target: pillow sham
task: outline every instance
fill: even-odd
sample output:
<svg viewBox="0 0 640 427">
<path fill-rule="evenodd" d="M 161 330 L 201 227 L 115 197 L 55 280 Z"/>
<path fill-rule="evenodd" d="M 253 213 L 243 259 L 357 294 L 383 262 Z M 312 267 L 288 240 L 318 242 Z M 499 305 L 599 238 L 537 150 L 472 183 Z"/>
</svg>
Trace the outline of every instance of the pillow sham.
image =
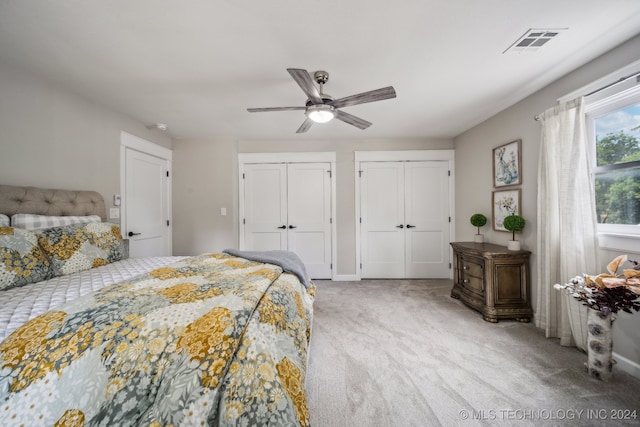
<svg viewBox="0 0 640 427">
<path fill-rule="evenodd" d="M 108 223 L 93 223 L 77 224 L 46 229 L 37 231 L 38 242 L 51 262 L 54 275 L 58 276 L 86 270 L 126 258 L 125 247 L 118 225 Z"/>
<path fill-rule="evenodd" d="M 10 226 L 10 219 L 7 215 L 1 214 L 0 215 L 0 227 L 6 227 Z"/>
<path fill-rule="evenodd" d="M 54 216 L 31 214 L 14 214 L 11 218 L 11 226 L 31 230 L 35 230 L 55 227 L 67 225 L 80 224 L 95 222 L 102 222 L 101 217 L 97 215 L 81 216 Z"/>
<path fill-rule="evenodd" d="M 4 290 L 15 287 L 46 280 L 53 276 L 50 263 L 39 244 L 36 235 L 31 231 L 9 227 L 0 227 L 0 290 Z"/>
</svg>

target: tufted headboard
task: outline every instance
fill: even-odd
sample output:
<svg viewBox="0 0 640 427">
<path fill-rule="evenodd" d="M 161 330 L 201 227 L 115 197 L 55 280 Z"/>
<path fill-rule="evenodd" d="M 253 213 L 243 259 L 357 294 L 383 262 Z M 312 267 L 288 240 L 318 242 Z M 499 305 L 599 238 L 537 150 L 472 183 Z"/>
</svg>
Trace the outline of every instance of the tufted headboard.
<svg viewBox="0 0 640 427">
<path fill-rule="evenodd" d="M 19 213 L 59 216 L 65 216 L 70 215 L 74 216 L 99 215 L 103 221 L 107 220 L 105 203 L 101 194 L 94 191 L 79 191 L 17 186 L 0 185 L 0 213 L 9 216 Z"/>
</svg>

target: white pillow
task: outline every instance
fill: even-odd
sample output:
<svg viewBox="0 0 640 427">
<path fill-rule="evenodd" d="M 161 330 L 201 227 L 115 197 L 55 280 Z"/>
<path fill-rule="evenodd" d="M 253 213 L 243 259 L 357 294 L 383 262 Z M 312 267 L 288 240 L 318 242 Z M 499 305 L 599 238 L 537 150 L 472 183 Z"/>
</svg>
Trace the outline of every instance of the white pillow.
<svg viewBox="0 0 640 427">
<path fill-rule="evenodd" d="M 101 222 L 101 218 L 97 215 L 83 216 L 52 216 L 29 214 L 14 214 L 11 218 L 11 223 L 12 227 L 30 230 L 44 229 L 61 226 L 97 222 Z"/>
<path fill-rule="evenodd" d="M 7 215 L 1 214 L 0 215 L 0 227 L 6 227 L 10 226 L 10 219 Z"/>
</svg>

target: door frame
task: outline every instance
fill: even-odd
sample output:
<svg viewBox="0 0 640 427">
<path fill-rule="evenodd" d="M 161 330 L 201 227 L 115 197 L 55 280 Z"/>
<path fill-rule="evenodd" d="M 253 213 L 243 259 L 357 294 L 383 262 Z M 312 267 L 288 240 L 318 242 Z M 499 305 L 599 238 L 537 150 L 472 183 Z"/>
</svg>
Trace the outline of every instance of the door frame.
<svg viewBox="0 0 640 427">
<path fill-rule="evenodd" d="M 356 280 L 362 280 L 361 259 L 360 201 L 361 197 L 360 178 L 361 162 L 383 162 L 396 161 L 400 162 L 419 161 L 447 161 L 450 173 L 449 202 L 449 210 L 451 214 L 451 220 L 449 224 L 450 241 L 455 241 L 455 175 L 454 171 L 455 163 L 455 150 L 444 149 L 446 150 L 409 150 L 387 151 L 354 151 L 355 209 L 355 218 L 356 258 Z M 449 260 L 452 264 L 452 252 L 449 250 Z M 450 269 L 450 278 L 453 278 L 453 269 Z"/>
<path fill-rule="evenodd" d="M 172 213 L 172 189 L 171 180 L 173 176 L 172 169 L 172 150 L 124 131 L 121 131 L 120 160 L 120 194 L 121 198 L 120 215 L 120 227 L 124 238 L 127 231 L 126 200 L 126 153 L 129 149 L 138 151 L 161 159 L 165 161 L 165 167 L 168 173 L 166 184 L 166 192 L 167 208 L 166 217 L 170 223 L 167 229 L 167 243 L 165 248 L 167 255 L 172 255 L 172 230 L 173 226 Z"/>
<path fill-rule="evenodd" d="M 276 163 L 280 164 L 293 163 L 329 163 L 331 174 L 331 257 L 332 268 L 331 271 L 332 280 L 335 280 L 337 268 L 336 195 L 336 183 L 337 179 L 336 170 L 336 152 L 274 152 L 272 153 L 238 153 L 238 197 L 239 209 L 238 208 L 239 246 L 240 251 L 244 249 L 244 231 L 243 222 L 245 215 L 243 174 L 244 176 L 244 165 L 254 163 Z"/>
</svg>

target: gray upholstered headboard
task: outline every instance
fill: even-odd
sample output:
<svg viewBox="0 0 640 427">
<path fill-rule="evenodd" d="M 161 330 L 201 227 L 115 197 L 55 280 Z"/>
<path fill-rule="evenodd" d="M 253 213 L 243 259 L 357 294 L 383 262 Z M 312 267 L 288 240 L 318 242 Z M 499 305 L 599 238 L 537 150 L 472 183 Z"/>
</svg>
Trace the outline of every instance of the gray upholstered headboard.
<svg viewBox="0 0 640 427">
<path fill-rule="evenodd" d="M 0 185 L 0 213 L 9 216 L 19 213 L 59 216 L 74 216 L 99 215 L 103 221 L 107 220 L 105 201 L 101 194 L 94 191 L 76 191 L 70 190 L 48 189 L 33 187 L 14 186 Z"/>
</svg>

